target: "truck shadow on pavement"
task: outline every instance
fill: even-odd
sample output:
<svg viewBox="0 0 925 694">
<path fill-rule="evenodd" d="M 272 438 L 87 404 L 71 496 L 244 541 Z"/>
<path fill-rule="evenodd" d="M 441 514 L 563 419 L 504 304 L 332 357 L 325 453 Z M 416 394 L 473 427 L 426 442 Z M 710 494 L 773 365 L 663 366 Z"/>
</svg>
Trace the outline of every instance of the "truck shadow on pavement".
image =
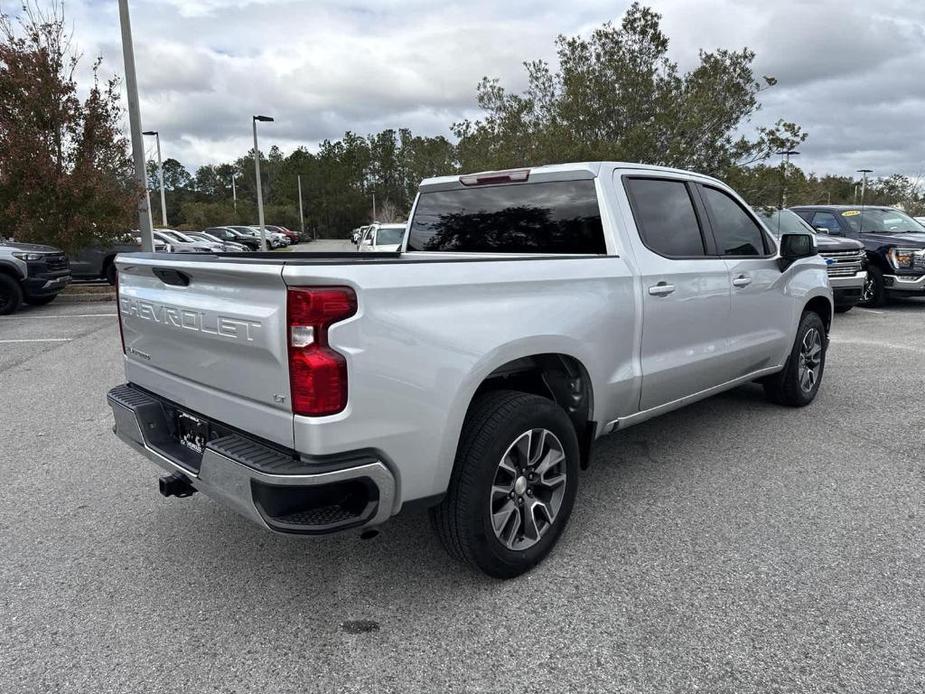
<svg viewBox="0 0 925 694">
<path fill-rule="evenodd" d="M 725 463 L 724 444 L 734 449 L 737 433 L 752 426 L 770 407 L 757 386 L 746 386 L 598 441 L 590 468 L 581 473 L 575 511 L 558 547 L 544 563 L 519 579 L 503 582 L 482 576 L 448 558 L 431 530 L 426 511 L 400 516 L 382 526 L 380 536 L 362 541 L 357 534 L 315 539 L 274 536 L 198 494 L 188 501 L 169 501 L 159 512 L 139 521 L 133 532 L 147 534 L 158 569 L 147 578 L 154 593 L 174 593 L 178 580 L 194 595 L 202 596 L 230 619 L 240 619 L 242 613 L 260 613 L 261 619 L 270 618 L 268 612 L 307 609 L 317 618 L 328 614 L 327 623 L 339 625 L 365 618 L 385 625 L 414 611 L 433 612 L 435 602 L 463 600 L 466 593 L 507 595 L 523 582 L 553 576 L 561 578 L 589 575 L 584 569 L 599 556 L 620 552 L 620 535 L 631 532 L 628 524 L 647 514 L 653 502 L 675 493 L 688 477 L 707 479 Z"/>
</svg>

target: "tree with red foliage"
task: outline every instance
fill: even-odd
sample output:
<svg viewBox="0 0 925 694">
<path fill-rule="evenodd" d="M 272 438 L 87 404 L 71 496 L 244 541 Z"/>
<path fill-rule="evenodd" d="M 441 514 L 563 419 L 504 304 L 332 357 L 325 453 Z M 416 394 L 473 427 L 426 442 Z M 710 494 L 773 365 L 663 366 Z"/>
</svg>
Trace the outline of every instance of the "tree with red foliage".
<svg viewBox="0 0 925 694">
<path fill-rule="evenodd" d="M 107 244 L 131 228 L 139 193 L 132 178 L 132 162 L 121 126 L 122 112 L 117 78 L 100 79 L 101 58 L 94 61 L 87 98 L 80 99 L 75 75 L 81 56 L 72 49 L 70 33 L 65 29 L 62 8 L 56 1 L 46 12 L 27 0 L 18 16 L 0 15 L 0 235 L 21 241 L 50 243 L 72 253 L 94 243 Z"/>
</svg>

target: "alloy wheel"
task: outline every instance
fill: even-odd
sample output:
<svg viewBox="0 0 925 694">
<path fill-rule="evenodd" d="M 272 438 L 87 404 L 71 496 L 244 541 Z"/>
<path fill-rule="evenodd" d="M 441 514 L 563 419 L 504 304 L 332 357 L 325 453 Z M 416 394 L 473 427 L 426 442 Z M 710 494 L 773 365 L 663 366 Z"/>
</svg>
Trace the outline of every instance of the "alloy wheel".
<svg viewBox="0 0 925 694">
<path fill-rule="evenodd" d="M 870 273 L 868 273 L 863 287 L 861 301 L 864 302 L 868 302 L 873 299 L 875 292 L 875 281 Z"/>
<path fill-rule="evenodd" d="M 529 430 L 518 436 L 508 448 L 499 462 L 490 492 L 491 523 L 496 537 L 510 550 L 521 551 L 535 545 L 553 525 L 561 507 L 566 488 L 566 456 L 561 442 L 550 430 L 540 428 Z"/>
<path fill-rule="evenodd" d="M 800 386 L 803 391 L 807 393 L 811 392 L 818 382 L 821 369 L 822 357 L 822 338 L 820 332 L 815 328 L 810 328 L 805 334 L 801 343 L 799 358 L 799 368 L 798 372 Z"/>
</svg>

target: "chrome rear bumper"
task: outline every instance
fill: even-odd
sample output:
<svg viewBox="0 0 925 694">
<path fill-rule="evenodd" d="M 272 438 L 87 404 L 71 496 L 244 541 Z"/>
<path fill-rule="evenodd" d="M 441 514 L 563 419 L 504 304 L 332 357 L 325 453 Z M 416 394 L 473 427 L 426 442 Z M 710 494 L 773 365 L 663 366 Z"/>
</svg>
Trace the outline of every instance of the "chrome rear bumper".
<svg viewBox="0 0 925 694">
<path fill-rule="evenodd" d="M 383 462 L 364 453 L 344 457 L 335 462 L 327 461 L 311 464 L 234 433 L 222 435 L 206 443 L 197 467 L 190 464 L 189 454 L 179 455 L 176 440 L 171 438 L 172 427 L 164 401 L 128 384 L 111 389 L 107 397 L 114 414 L 114 433 L 138 452 L 168 472 L 183 474 L 194 488 L 258 524 L 273 531 L 290 534 L 322 535 L 382 523 L 392 514 L 396 491 L 395 477 Z"/>
</svg>

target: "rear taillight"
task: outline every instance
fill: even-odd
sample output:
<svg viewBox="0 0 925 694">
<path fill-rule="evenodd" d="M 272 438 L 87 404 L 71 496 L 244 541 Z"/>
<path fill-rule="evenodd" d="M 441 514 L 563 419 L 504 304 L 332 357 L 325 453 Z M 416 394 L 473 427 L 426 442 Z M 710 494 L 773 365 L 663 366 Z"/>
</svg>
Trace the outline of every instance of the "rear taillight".
<svg viewBox="0 0 925 694">
<path fill-rule="evenodd" d="M 347 406 L 347 365 L 344 356 L 332 349 L 328 343 L 328 330 L 330 326 L 355 314 L 357 310 L 356 292 L 347 287 L 315 287 L 311 288 L 289 288 L 287 298 L 287 311 L 289 366 L 292 410 L 294 414 L 305 416 L 323 416 L 338 413 Z"/>
<path fill-rule="evenodd" d="M 121 305 L 119 291 L 119 274 L 117 269 L 115 275 L 115 287 L 117 316 L 119 331 L 123 354 L 126 353 L 122 318 L 121 313 Z"/>
</svg>

